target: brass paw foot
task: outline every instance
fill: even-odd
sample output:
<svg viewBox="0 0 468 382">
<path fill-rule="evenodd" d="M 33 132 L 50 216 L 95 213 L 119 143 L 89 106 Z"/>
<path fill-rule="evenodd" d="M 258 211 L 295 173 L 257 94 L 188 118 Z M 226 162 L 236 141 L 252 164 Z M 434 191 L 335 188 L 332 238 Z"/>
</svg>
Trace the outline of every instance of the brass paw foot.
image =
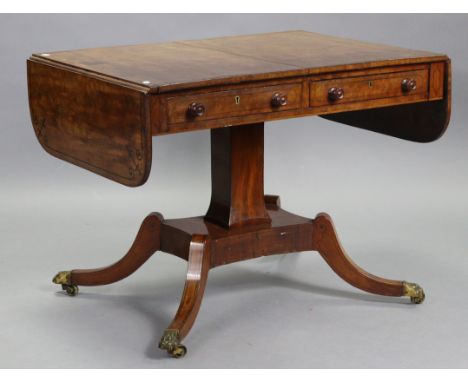
<svg viewBox="0 0 468 382">
<path fill-rule="evenodd" d="M 180 338 L 179 331 L 175 329 L 169 329 L 164 332 L 164 334 L 159 343 L 159 348 L 167 351 L 171 356 L 175 358 L 179 358 L 183 357 L 187 353 L 187 349 L 184 345 L 180 344 Z"/>
<path fill-rule="evenodd" d="M 53 283 L 61 285 L 63 290 L 70 296 L 74 296 L 78 293 L 79 289 L 77 285 L 73 285 L 71 282 L 71 272 L 69 271 L 62 271 L 57 274 L 53 279 Z"/>
<path fill-rule="evenodd" d="M 403 282 L 403 295 L 406 296 L 410 297 L 412 303 L 417 304 L 419 304 L 423 302 L 425 298 L 424 290 L 417 284 L 415 283 Z"/>
</svg>

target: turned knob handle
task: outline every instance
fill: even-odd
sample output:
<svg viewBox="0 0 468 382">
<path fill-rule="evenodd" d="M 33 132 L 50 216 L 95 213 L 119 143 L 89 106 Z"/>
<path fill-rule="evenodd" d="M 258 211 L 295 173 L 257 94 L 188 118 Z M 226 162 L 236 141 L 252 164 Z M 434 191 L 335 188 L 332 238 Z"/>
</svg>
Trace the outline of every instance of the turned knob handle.
<svg viewBox="0 0 468 382">
<path fill-rule="evenodd" d="M 193 118 L 203 116 L 205 112 L 205 108 L 203 104 L 194 102 L 189 105 L 187 112 L 189 116 L 189 117 Z"/>
<path fill-rule="evenodd" d="M 403 92 L 410 92 L 415 90 L 416 88 L 416 80 L 414 79 L 403 79 L 401 84 Z"/>
<path fill-rule="evenodd" d="M 339 87 L 331 87 L 328 92 L 328 96 L 329 100 L 334 101 L 340 100 L 344 98 L 344 92 L 343 88 Z"/>
<path fill-rule="evenodd" d="M 287 101 L 287 96 L 280 93 L 275 93 L 272 98 L 271 103 L 272 106 L 275 107 L 279 107 L 287 105 L 288 99 Z"/>
</svg>

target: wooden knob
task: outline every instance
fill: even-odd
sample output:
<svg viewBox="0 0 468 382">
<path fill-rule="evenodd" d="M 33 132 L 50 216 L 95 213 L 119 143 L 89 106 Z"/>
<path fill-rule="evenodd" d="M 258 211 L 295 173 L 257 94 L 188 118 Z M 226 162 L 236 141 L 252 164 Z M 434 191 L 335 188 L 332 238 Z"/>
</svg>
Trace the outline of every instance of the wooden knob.
<svg viewBox="0 0 468 382">
<path fill-rule="evenodd" d="M 189 105 L 187 112 L 189 116 L 189 117 L 193 118 L 203 116 L 205 112 L 205 108 L 203 104 L 194 102 Z"/>
<path fill-rule="evenodd" d="M 279 93 L 275 93 L 272 98 L 271 103 L 272 106 L 275 107 L 279 107 L 287 105 L 287 96 Z"/>
<path fill-rule="evenodd" d="M 328 96 L 329 100 L 334 101 L 340 100 L 344 98 L 344 92 L 343 88 L 339 87 L 331 87 L 328 92 Z"/>
<path fill-rule="evenodd" d="M 416 80 L 414 79 L 404 79 L 401 84 L 403 92 L 410 92 L 415 90 L 416 88 Z"/>
</svg>

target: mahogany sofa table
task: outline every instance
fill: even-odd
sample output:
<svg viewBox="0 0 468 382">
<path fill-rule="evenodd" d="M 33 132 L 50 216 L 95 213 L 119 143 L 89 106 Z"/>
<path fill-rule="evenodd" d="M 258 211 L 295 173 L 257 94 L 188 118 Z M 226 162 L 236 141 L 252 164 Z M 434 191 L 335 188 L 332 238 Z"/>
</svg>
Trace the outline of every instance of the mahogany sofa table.
<svg viewBox="0 0 468 382">
<path fill-rule="evenodd" d="M 313 250 L 318 251 L 336 273 L 350 284 L 367 292 L 389 296 L 408 296 L 414 304 L 424 301 L 424 292 L 417 284 L 380 278 L 363 270 L 348 257 L 339 242 L 331 218 L 322 212 L 313 219 L 298 216 L 282 210 L 278 196 L 264 195 L 263 179 L 264 121 L 316 115 L 345 124 L 416 142 L 430 142 L 441 136 L 447 127 L 450 114 L 450 61 L 446 55 L 351 40 L 302 31 L 284 32 L 168 43 L 113 47 L 35 54 L 27 61 L 29 97 L 32 122 L 39 142 L 50 154 L 125 185 L 135 187 L 144 184 L 150 173 L 153 136 L 211 128 L 212 197 L 206 216 L 166 220 L 158 213 L 152 213 L 144 220 L 133 244 L 127 254 L 114 264 L 103 268 L 61 272 L 52 280 L 73 296 L 79 287 L 108 284 L 121 280 L 135 271 L 157 250 L 170 253 L 188 261 L 187 277 L 178 311 L 162 337 L 158 346 L 176 357 L 184 356 L 186 349 L 180 342 L 191 329 L 201 304 L 209 270 L 218 266 L 263 256 Z"/>
</svg>

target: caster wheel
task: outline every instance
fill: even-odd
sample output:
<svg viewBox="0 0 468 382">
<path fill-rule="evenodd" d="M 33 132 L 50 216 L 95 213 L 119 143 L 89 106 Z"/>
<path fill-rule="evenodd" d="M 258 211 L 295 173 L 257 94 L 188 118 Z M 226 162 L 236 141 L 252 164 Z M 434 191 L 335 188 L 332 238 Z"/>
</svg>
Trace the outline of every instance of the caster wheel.
<svg viewBox="0 0 468 382">
<path fill-rule="evenodd" d="M 160 349 L 166 350 L 169 355 L 175 358 L 181 358 L 185 356 L 187 352 L 187 348 L 183 345 L 179 343 L 181 339 L 178 329 L 167 329 L 165 332 L 158 345 Z"/>
<path fill-rule="evenodd" d="M 79 289 L 77 285 L 64 285 L 63 283 L 62 288 L 67 294 L 67 295 L 72 296 L 76 296 L 78 293 Z"/>
<path fill-rule="evenodd" d="M 185 356 L 187 352 L 187 348 L 183 345 L 178 345 L 174 350 L 170 351 L 171 356 L 175 358 L 181 358 Z"/>
<path fill-rule="evenodd" d="M 423 290 L 419 296 L 411 297 L 410 299 L 413 304 L 420 304 L 424 301 L 425 297 L 425 295 Z"/>
</svg>

